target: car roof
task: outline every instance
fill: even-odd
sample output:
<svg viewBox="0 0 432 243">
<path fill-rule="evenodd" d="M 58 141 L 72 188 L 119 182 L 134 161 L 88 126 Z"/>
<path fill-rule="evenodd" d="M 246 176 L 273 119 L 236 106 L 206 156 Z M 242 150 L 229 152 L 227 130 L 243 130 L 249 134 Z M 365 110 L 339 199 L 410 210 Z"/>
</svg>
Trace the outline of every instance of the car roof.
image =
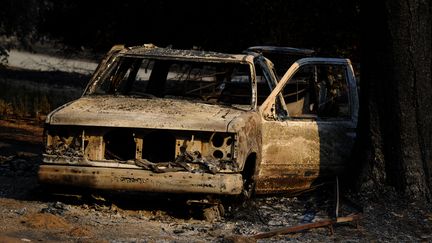
<svg viewBox="0 0 432 243">
<path fill-rule="evenodd" d="M 128 47 L 119 52 L 119 56 L 140 57 L 149 57 L 166 59 L 191 60 L 191 59 L 198 60 L 220 62 L 248 62 L 252 56 L 247 54 L 231 54 L 208 51 L 194 50 L 188 50 L 167 48 L 163 48 L 148 44 L 141 46 Z"/>
<path fill-rule="evenodd" d="M 274 46 L 253 46 L 246 49 L 246 52 L 255 52 L 265 54 L 283 54 L 292 55 L 307 56 L 311 56 L 316 53 L 315 52 L 315 51 L 311 49 L 297 48 L 290 47 Z"/>
</svg>

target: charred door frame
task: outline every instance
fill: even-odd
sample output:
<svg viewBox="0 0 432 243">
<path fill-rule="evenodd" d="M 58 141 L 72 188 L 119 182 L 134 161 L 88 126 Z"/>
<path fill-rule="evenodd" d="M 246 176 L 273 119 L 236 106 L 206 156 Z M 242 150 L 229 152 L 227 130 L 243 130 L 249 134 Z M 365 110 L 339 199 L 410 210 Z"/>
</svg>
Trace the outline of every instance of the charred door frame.
<svg viewBox="0 0 432 243">
<path fill-rule="evenodd" d="M 328 58 L 304 58 L 295 62 L 287 71 L 273 91 L 259 109 L 262 116 L 262 159 L 260 168 L 257 178 L 256 190 L 258 194 L 263 193 L 292 192 L 309 188 L 318 176 L 330 173 L 338 173 L 343 166 L 340 162 L 347 158 L 350 154 L 355 136 L 354 130 L 357 125 L 358 101 L 356 83 L 351 63 L 348 59 Z M 280 115 L 276 114 L 277 110 L 276 103 L 281 91 L 300 67 L 305 65 L 343 65 L 346 69 L 350 108 L 351 116 L 344 119 L 331 119 L 321 120 L 317 118 L 311 118 L 291 119 L 284 104 L 280 104 L 288 115 L 282 120 Z"/>
</svg>

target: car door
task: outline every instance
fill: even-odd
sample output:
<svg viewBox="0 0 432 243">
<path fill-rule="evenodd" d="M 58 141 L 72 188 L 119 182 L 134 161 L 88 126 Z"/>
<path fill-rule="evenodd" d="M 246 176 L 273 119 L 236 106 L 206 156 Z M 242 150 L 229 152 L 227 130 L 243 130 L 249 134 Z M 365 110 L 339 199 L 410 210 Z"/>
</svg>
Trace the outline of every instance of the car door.
<svg viewBox="0 0 432 243">
<path fill-rule="evenodd" d="M 346 59 L 324 58 L 303 58 L 294 63 L 285 74 L 272 92 L 259 109 L 262 116 L 262 145 L 261 162 L 256 181 L 256 190 L 257 194 L 264 193 L 293 192 L 308 189 L 317 178 L 331 176 L 341 173 L 346 166 L 354 143 L 358 109 L 358 100 L 355 80 L 351 63 Z"/>
</svg>

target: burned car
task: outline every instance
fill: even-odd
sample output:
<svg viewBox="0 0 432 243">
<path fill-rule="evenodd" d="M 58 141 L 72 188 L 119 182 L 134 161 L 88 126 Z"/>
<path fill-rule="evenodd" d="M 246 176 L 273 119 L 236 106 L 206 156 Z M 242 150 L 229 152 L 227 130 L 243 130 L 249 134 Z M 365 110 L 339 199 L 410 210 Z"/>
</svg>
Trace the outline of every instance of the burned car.
<svg viewBox="0 0 432 243">
<path fill-rule="evenodd" d="M 46 119 L 43 160 L 38 173 L 40 183 L 66 185 L 101 189 L 172 193 L 185 193 L 213 195 L 242 195 L 295 192 L 310 188 L 315 179 L 340 174 L 345 167 L 353 145 L 357 123 L 358 101 L 355 78 L 349 59 L 305 57 L 295 61 L 282 77 L 278 77 L 271 61 L 252 49 L 242 54 L 233 54 L 164 48 L 147 44 L 142 46 L 132 47 L 114 46 L 102 60 L 88 84 L 81 98 L 64 105 L 51 112 Z"/>
</svg>

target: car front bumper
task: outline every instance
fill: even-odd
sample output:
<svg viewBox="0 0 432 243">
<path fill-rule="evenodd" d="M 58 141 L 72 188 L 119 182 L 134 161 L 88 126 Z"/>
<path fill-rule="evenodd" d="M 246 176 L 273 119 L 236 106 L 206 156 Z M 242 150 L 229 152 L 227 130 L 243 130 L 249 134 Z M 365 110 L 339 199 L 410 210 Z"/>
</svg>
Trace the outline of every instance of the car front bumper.
<svg viewBox="0 0 432 243">
<path fill-rule="evenodd" d="M 241 194 L 243 187 L 242 177 L 241 174 L 216 174 L 202 173 L 180 172 L 173 172 L 157 173 L 140 169 L 130 169 L 80 166 L 68 165 L 52 165 L 42 164 L 39 169 L 38 174 L 39 181 L 44 184 L 51 184 L 73 186 L 93 188 L 98 189 L 121 190 L 174 193 L 196 193 L 211 194 L 234 195 Z"/>
</svg>

